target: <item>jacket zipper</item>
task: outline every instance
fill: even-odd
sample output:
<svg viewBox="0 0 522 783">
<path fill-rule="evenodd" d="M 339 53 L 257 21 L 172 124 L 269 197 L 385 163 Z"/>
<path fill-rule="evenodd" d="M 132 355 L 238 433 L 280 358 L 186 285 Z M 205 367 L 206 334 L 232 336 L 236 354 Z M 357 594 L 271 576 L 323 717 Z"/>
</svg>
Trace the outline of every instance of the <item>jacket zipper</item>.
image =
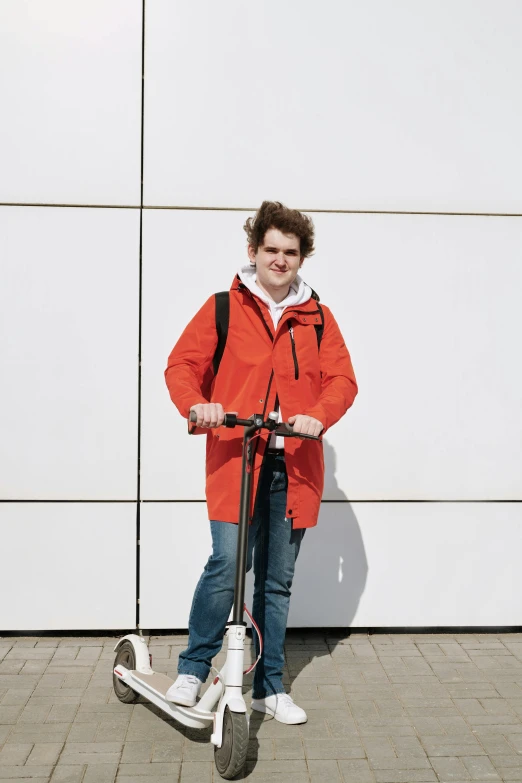
<svg viewBox="0 0 522 783">
<path fill-rule="evenodd" d="M 289 330 L 291 342 L 292 352 L 294 363 L 294 376 L 296 381 L 299 377 L 299 371 L 297 358 L 296 353 L 295 343 L 293 333 L 293 327 L 289 324 Z"/>
</svg>

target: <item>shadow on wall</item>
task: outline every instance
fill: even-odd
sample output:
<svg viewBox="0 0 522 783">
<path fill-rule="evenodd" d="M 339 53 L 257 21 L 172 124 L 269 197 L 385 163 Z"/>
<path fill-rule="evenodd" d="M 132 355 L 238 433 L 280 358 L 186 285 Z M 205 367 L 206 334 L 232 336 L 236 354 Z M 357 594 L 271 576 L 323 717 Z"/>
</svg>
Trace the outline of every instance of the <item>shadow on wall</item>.
<svg viewBox="0 0 522 783">
<path fill-rule="evenodd" d="M 363 541 L 358 521 L 345 493 L 340 489 L 336 477 L 336 456 L 333 447 L 324 439 L 325 483 L 323 495 L 335 502 L 322 502 L 318 525 L 306 532 L 296 566 L 288 624 L 288 628 L 309 627 L 350 627 L 356 614 L 358 606 L 366 584 L 368 567 Z"/>
</svg>

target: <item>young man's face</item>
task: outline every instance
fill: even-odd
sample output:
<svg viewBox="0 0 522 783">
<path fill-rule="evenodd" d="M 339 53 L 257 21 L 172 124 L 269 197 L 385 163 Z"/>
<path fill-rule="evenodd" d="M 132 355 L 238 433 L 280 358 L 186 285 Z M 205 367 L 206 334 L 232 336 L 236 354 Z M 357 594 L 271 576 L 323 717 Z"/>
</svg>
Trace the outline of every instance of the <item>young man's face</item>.
<svg viewBox="0 0 522 783">
<path fill-rule="evenodd" d="M 250 244 L 248 250 L 249 259 L 256 265 L 256 283 L 270 295 L 274 294 L 280 297 L 282 293 L 286 294 L 291 284 L 294 280 L 302 264 L 304 259 L 300 254 L 300 240 L 295 234 L 285 234 L 275 228 L 270 228 L 266 234 L 256 253 Z"/>
</svg>

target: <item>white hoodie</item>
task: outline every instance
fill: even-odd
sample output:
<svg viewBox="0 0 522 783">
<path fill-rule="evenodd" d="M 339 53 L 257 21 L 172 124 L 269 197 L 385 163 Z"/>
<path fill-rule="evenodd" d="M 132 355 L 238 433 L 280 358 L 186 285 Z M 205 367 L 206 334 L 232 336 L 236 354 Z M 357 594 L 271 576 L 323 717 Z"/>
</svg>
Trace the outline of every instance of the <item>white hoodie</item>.
<svg viewBox="0 0 522 783">
<path fill-rule="evenodd" d="M 279 321 L 286 307 L 292 306 L 304 303 L 311 298 L 312 290 L 302 279 L 298 273 L 290 286 L 288 296 L 279 303 L 277 303 L 263 291 L 259 288 L 256 282 L 256 270 L 255 265 L 249 263 L 240 267 L 238 274 L 242 282 L 248 287 L 250 291 L 268 305 L 274 324 L 276 330 Z M 280 449 L 284 448 L 285 437 L 272 435 L 269 440 L 268 447 Z M 279 421 L 282 421 L 282 417 L 279 404 L 277 408 L 279 415 Z"/>
</svg>

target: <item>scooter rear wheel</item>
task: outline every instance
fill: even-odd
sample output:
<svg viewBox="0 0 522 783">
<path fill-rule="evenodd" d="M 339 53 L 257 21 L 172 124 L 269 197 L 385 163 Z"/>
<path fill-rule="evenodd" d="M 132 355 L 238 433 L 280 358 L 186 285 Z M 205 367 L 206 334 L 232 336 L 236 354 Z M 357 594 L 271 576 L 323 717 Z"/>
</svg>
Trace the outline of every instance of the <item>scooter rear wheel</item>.
<svg viewBox="0 0 522 783">
<path fill-rule="evenodd" d="M 114 663 L 114 668 L 119 664 L 130 670 L 136 669 L 136 658 L 134 648 L 131 642 L 125 640 L 118 649 Z M 124 703 L 133 703 L 138 700 L 139 694 L 134 691 L 121 680 L 113 673 L 113 685 L 115 693 L 119 700 Z"/>
<path fill-rule="evenodd" d="M 248 723 L 246 713 L 231 712 L 227 706 L 224 713 L 222 743 L 221 748 L 215 747 L 214 759 L 216 768 L 223 779 L 233 779 L 242 769 L 246 760 L 249 738 Z"/>
</svg>

